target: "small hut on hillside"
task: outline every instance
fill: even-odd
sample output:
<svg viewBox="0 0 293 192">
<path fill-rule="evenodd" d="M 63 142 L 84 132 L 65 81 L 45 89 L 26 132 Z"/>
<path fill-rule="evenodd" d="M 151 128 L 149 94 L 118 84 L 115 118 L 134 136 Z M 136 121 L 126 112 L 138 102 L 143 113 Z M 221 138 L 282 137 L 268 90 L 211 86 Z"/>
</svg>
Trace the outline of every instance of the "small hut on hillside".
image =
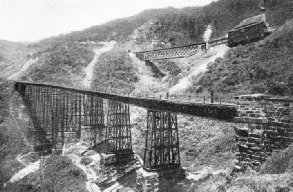
<svg viewBox="0 0 293 192">
<path fill-rule="evenodd" d="M 268 25 L 266 21 L 266 12 L 265 8 L 262 8 L 262 14 L 246 19 L 239 24 L 230 31 L 228 33 L 228 46 L 230 47 L 234 47 L 240 44 L 243 45 L 251 42 L 255 42 L 260 40 L 266 37 L 266 36 L 270 34 L 270 32 L 268 29 Z"/>
</svg>

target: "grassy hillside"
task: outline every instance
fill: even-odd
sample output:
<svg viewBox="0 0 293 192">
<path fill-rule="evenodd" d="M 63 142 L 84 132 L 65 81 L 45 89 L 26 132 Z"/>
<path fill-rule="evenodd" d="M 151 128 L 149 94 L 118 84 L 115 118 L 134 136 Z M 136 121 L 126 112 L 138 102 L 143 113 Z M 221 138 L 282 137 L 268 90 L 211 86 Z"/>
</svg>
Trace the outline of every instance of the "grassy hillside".
<svg viewBox="0 0 293 192">
<path fill-rule="evenodd" d="M 107 41 L 113 39 L 120 43 L 126 43 L 133 39 L 134 36 L 140 37 L 145 36 L 142 42 L 136 39 L 135 45 L 140 49 L 145 49 L 149 46 L 153 39 L 157 39 L 163 43 L 161 46 L 173 46 L 186 44 L 203 41 L 202 37 L 207 26 L 211 24 L 213 29 L 212 38 L 218 38 L 226 35 L 228 31 L 245 18 L 260 14 L 258 1 L 252 0 L 220 0 L 202 7 L 190 7 L 179 9 L 169 7 L 162 9 L 154 9 L 146 10 L 136 15 L 130 17 L 111 21 L 102 25 L 94 26 L 88 29 L 67 34 L 45 39 L 35 44 L 31 44 L 27 47 L 32 49 L 43 50 L 38 53 L 34 54 L 33 57 L 40 57 L 39 61 L 33 65 L 30 70 L 23 79 L 24 80 L 43 82 L 65 83 L 71 85 L 75 82 L 81 81 L 83 76 L 81 68 L 88 64 L 93 57 L 93 53 L 87 48 L 79 46 L 76 42 L 81 41 Z M 268 10 L 267 16 L 269 24 L 274 26 L 283 24 L 287 19 L 292 17 L 293 9 L 291 0 L 267 0 L 265 5 Z M 159 22 L 158 26 L 151 25 L 141 29 L 141 26 L 151 19 Z M 178 78 L 174 80 L 170 80 L 171 84 L 178 82 Z M 4 56 L 0 54 L 0 59 L 3 60 Z M 116 56 L 113 56 L 114 61 Z"/>
<path fill-rule="evenodd" d="M 9 115 L 9 103 L 11 95 L 12 89 L 12 83 L 4 79 L 0 78 L 0 111 L 0 124 L 3 123 L 4 119 Z"/>
<path fill-rule="evenodd" d="M 4 70 L 10 64 L 9 61 L 15 62 L 20 61 L 26 56 L 26 45 L 21 43 L 16 43 L 3 40 L 0 40 L 0 71 Z"/>
<path fill-rule="evenodd" d="M 46 39 L 38 43 L 41 45 L 49 45 L 56 42 L 77 41 L 85 41 L 89 40 L 94 41 L 102 41 L 114 39 L 119 42 L 124 42 L 128 40 L 133 31 L 151 19 L 158 19 L 164 27 L 165 31 L 172 31 L 165 40 L 175 45 L 185 44 L 194 42 L 203 41 L 202 36 L 208 24 L 212 24 L 213 28 L 212 38 L 224 37 L 230 29 L 231 29 L 244 19 L 255 15 L 260 14 L 259 1 L 251 0 L 220 0 L 202 7 L 189 7 L 180 9 L 176 9 L 171 7 L 162 9 L 154 9 L 146 10 L 134 16 L 126 18 L 114 20 L 104 24 L 91 27 L 82 31 L 73 32 L 69 34 Z M 283 23 L 287 20 L 292 17 L 293 9 L 291 0 L 266 0 L 265 6 L 268 10 L 267 16 L 269 24 L 273 26 L 284 24 Z M 187 39 L 186 41 L 181 41 L 177 40 L 178 36 L 178 32 Z"/>
<path fill-rule="evenodd" d="M 231 49 L 223 59 L 219 59 L 209 65 L 208 70 L 198 82 L 194 82 L 193 89 L 212 89 L 218 92 L 229 93 L 233 92 L 235 93 L 243 91 L 249 93 L 259 92 L 280 95 L 293 95 L 293 67 L 292 63 L 293 59 L 293 44 L 292 40 L 293 36 L 293 20 L 292 19 L 275 31 L 269 37 L 262 41 L 244 46 L 241 46 Z"/>
<path fill-rule="evenodd" d="M 11 42 L 3 40 L 0 40 L 0 77 L 4 77 L 5 78 L 13 74 L 13 73 L 18 71 L 22 66 L 22 64 L 26 62 L 29 57 L 29 55 L 33 54 L 37 49 L 36 48 L 28 47 L 26 44 L 22 43 Z"/>
<path fill-rule="evenodd" d="M 22 79 L 23 80 L 38 82 L 44 82 L 51 83 L 60 84 L 64 83 L 71 86 L 77 84 L 80 78 L 84 76 L 82 69 L 88 65 L 94 57 L 94 53 L 89 49 L 74 43 L 68 43 L 62 44 L 58 44 L 44 51 L 38 53 L 33 56 L 39 58 L 38 62 L 34 64 L 34 68 L 33 66 Z"/>
<path fill-rule="evenodd" d="M 152 19 L 156 19 L 160 22 L 157 27 L 144 28 L 146 38 L 136 44 L 144 43 L 149 46 L 152 39 L 157 38 L 164 41 L 166 45 L 179 45 L 202 41 L 202 36 L 208 24 L 212 24 L 213 28 L 212 38 L 225 36 L 227 32 L 245 18 L 259 14 L 259 6 L 255 0 L 220 0 L 203 7 L 192 7 L 180 9 L 171 8 L 147 10 L 132 17 L 112 21 L 102 25 L 92 27 L 83 31 L 46 39 L 29 47 L 40 51 L 29 57 L 40 58 L 27 72 L 21 80 L 59 84 L 78 85 L 84 77 L 82 69 L 89 64 L 95 55 L 89 48 L 78 45 L 75 41 L 105 41 L 113 39 L 126 44 L 132 39 L 131 35 L 145 23 Z M 293 94 L 293 75 L 292 71 L 293 51 L 292 37 L 293 21 L 289 21 L 265 40 L 260 42 L 231 49 L 225 58 L 217 60 L 209 65 L 208 70 L 199 81 L 193 81 L 192 91 L 204 91 L 213 89 L 217 92 L 227 93 L 248 92 L 264 92 L 283 95 Z M 182 164 L 187 167 L 187 171 L 196 171 L 208 165 L 216 170 L 227 166 L 234 158 L 233 150 L 235 150 L 233 124 L 201 118 L 180 116 L 178 122 Z M 94 76 L 92 87 L 102 90 L 108 89 L 123 90 L 125 94 L 131 92 L 137 87 L 137 83 L 140 78 L 132 61 L 122 44 L 122 49 L 117 48 L 101 55 L 94 69 Z M 9 102 L 9 94 L 5 85 L 5 96 L 0 95 L 0 107 L 4 106 L 1 115 L 6 117 L 6 121 L 0 125 L 0 184 L 6 181 L 23 166 L 15 159 L 17 155 L 27 152 L 29 147 L 14 121 L 8 116 Z M 47 162 L 46 177 L 51 189 L 58 191 L 84 191 L 85 176 L 65 157 L 51 157 Z M 266 5 L 268 9 L 268 21 L 272 26 L 281 25 L 292 16 L 293 10 L 291 0 L 267 0 Z M 144 145 L 145 116 L 146 110 L 138 114 L 132 114 L 136 119 L 133 124 L 133 144 L 135 152 L 141 155 Z M 182 76 L 182 68 L 174 61 L 158 61 L 157 65 L 167 77 L 165 80 L 169 87 L 177 83 Z M 40 183 L 36 180 L 38 172 L 9 187 L 10 191 L 39 190 Z M 151 93 L 156 89 L 161 92 L 164 87 L 161 78 L 157 78 L 157 87 L 152 85 L 154 89 L 139 88 Z M 265 174 L 274 169 L 279 160 L 273 160 L 264 169 Z M 16 121 L 25 131 L 28 121 Z M 8 51 L 0 55 L 0 63 L 6 60 Z M 291 161 L 286 159 L 281 161 L 289 165 Z M 286 156 L 292 156 L 290 151 Z"/>
</svg>

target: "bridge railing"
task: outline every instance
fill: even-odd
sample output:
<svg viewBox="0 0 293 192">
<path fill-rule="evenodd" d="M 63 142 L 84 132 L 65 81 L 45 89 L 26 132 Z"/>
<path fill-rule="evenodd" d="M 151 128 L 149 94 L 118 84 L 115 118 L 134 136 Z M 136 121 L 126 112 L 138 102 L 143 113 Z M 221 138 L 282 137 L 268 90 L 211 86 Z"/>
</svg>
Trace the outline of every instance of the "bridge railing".
<svg viewBox="0 0 293 192">
<path fill-rule="evenodd" d="M 206 93 L 202 94 L 188 93 L 180 93 L 182 94 L 174 93 L 167 93 L 169 92 L 163 93 L 152 93 L 140 92 L 142 93 L 136 92 L 132 92 L 131 90 L 109 89 L 97 89 L 93 88 L 92 90 L 98 92 L 102 92 L 111 94 L 116 95 L 120 95 L 135 98 L 144 98 L 148 99 L 165 100 L 176 102 L 181 103 L 179 102 L 186 103 L 192 103 L 213 104 L 211 103 L 220 104 L 228 104 L 234 97 L 234 95 L 230 95 L 224 94 L 226 95 L 215 93 L 216 94 Z"/>
<path fill-rule="evenodd" d="M 229 104 L 232 99 L 233 99 L 235 95 L 231 95 L 215 93 L 211 94 L 212 93 L 206 93 L 196 94 L 191 92 L 189 93 L 180 93 L 182 94 L 174 93 L 167 93 L 169 92 L 163 93 L 152 93 L 140 92 L 142 93 L 133 92 L 133 90 L 129 89 L 127 90 L 123 89 L 123 90 L 119 89 L 111 88 L 102 89 L 93 87 L 89 89 L 90 88 L 86 88 L 77 86 L 73 87 L 69 87 L 65 85 L 58 86 L 45 84 L 39 84 L 40 85 L 50 86 L 58 88 L 58 87 L 66 90 L 73 91 L 89 91 L 103 93 L 120 96 L 135 98 L 143 98 L 161 100 L 165 100 L 172 101 L 180 103 L 180 102 L 185 103 L 194 103 L 213 104 L 211 103 L 220 104 Z M 28 82 L 23 82 L 26 83 Z"/>
<path fill-rule="evenodd" d="M 227 44 L 228 42 L 228 38 L 224 37 L 226 38 L 222 38 L 214 40 L 209 42 L 209 46 L 212 47 L 217 46 L 223 44 Z"/>
</svg>

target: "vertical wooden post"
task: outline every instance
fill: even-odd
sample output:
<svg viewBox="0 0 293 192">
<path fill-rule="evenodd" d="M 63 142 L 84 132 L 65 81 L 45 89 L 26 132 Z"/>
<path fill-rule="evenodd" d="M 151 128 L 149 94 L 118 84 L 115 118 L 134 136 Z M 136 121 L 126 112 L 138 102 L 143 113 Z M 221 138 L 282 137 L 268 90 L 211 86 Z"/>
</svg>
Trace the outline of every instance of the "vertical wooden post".
<svg viewBox="0 0 293 192">
<path fill-rule="evenodd" d="M 81 115 L 82 111 L 81 110 L 81 105 L 82 101 L 81 96 L 82 95 L 78 94 L 78 105 L 79 103 L 78 110 L 78 116 L 79 122 L 78 123 L 77 138 L 80 139 L 81 137 L 81 126 L 82 122 Z"/>
</svg>

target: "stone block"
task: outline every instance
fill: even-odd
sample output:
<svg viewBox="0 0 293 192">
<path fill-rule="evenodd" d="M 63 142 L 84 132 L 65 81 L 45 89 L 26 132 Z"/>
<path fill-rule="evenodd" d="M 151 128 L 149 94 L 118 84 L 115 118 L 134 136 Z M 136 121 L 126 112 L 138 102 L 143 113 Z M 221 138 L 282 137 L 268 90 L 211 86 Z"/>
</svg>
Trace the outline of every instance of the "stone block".
<svg viewBox="0 0 293 192">
<path fill-rule="evenodd" d="M 262 149 L 259 147 L 251 147 L 250 150 L 252 150 L 255 154 L 257 152 L 261 152 Z"/>
<path fill-rule="evenodd" d="M 238 128 L 234 127 L 234 129 L 237 135 L 243 137 L 248 137 L 248 130 L 249 132 L 248 128 Z"/>
<path fill-rule="evenodd" d="M 251 159 L 258 162 L 262 161 L 264 159 L 260 156 L 256 155 L 251 155 Z"/>
<path fill-rule="evenodd" d="M 250 132 L 249 137 L 259 138 L 262 138 L 262 131 L 260 134 L 255 133 L 251 133 Z"/>
<path fill-rule="evenodd" d="M 252 118 L 254 119 L 249 119 L 248 122 L 250 123 L 263 124 L 267 124 L 268 123 L 268 119 L 266 118 Z"/>
<path fill-rule="evenodd" d="M 254 143 L 259 144 L 263 142 L 261 138 L 249 137 L 248 140 L 249 143 Z"/>
<path fill-rule="evenodd" d="M 137 177 L 136 181 L 137 185 L 136 187 L 137 191 L 142 192 L 154 191 L 158 191 L 158 173 L 156 172 L 149 172 L 141 168 L 137 172 Z"/>
<path fill-rule="evenodd" d="M 250 148 L 253 147 L 257 146 L 256 145 L 255 143 L 249 142 L 250 143 L 246 143 L 246 146 Z"/>
<path fill-rule="evenodd" d="M 245 143 L 248 141 L 247 137 L 241 137 L 239 140 L 240 142 Z"/>
<path fill-rule="evenodd" d="M 284 133 L 286 129 L 282 127 L 277 127 L 277 132 L 280 134 Z"/>
<path fill-rule="evenodd" d="M 253 160 L 253 162 L 252 160 L 250 164 L 254 166 L 260 166 L 261 163 L 259 161 Z"/>
</svg>

